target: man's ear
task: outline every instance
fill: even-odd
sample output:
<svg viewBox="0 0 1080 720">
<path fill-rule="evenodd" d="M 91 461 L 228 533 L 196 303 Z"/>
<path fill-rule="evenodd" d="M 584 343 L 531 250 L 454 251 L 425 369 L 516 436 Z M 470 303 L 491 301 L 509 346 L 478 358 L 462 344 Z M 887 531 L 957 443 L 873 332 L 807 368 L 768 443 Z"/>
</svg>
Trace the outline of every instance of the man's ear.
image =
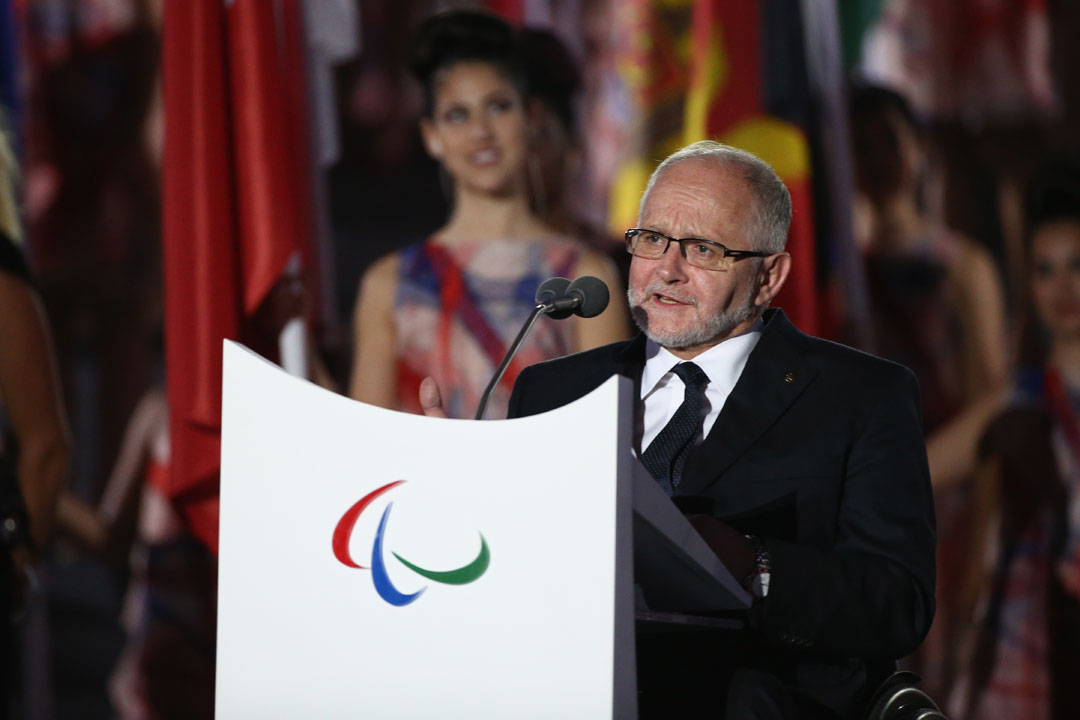
<svg viewBox="0 0 1080 720">
<path fill-rule="evenodd" d="M 421 118 L 419 125 L 422 140 L 426 150 L 431 157 L 437 161 L 441 161 L 443 150 L 442 143 L 435 129 L 433 121 L 429 118 Z"/>
<path fill-rule="evenodd" d="M 767 307 L 779 292 L 789 275 L 791 268 L 792 259 L 789 253 L 783 252 L 763 258 L 759 275 L 759 287 L 753 303 L 759 307 Z"/>
</svg>

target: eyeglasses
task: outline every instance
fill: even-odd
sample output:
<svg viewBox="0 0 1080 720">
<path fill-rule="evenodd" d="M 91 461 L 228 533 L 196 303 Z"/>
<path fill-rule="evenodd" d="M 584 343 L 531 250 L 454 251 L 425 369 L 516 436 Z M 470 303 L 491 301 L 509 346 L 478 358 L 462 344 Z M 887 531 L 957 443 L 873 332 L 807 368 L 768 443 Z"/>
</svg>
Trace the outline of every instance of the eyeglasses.
<svg viewBox="0 0 1080 720">
<path fill-rule="evenodd" d="M 627 251 L 634 256 L 649 259 L 660 259 L 666 252 L 671 242 L 679 244 L 682 257 L 693 266 L 708 270 L 727 271 L 734 260 L 750 257 L 767 257 L 770 253 L 761 251 L 733 250 L 713 241 L 694 238 L 674 238 L 656 231 L 639 228 L 633 228 L 626 231 L 625 236 Z"/>
</svg>

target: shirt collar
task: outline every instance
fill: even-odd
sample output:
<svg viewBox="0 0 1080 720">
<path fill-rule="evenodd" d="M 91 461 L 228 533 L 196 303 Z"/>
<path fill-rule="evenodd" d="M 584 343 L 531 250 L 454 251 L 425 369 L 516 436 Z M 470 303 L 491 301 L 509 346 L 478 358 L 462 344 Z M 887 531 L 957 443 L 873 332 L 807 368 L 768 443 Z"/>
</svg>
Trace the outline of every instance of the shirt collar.
<svg viewBox="0 0 1080 720">
<path fill-rule="evenodd" d="M 723 341 L 693 358 L 692 361 L 714 382 L 729 375 L 733 372 L 739 373 L 745 365 L 750 353 L 756 345 L 763 329 L 763 322 L 759 319 L 747 332 Z M 644 399 L 659 387 L 666 384 L 665 379 L 675 366 L 684 361 L 661 346 L 647 338 L 645 352 L 646 359 L 640 386 L 640 398 Z"/>
</svg>

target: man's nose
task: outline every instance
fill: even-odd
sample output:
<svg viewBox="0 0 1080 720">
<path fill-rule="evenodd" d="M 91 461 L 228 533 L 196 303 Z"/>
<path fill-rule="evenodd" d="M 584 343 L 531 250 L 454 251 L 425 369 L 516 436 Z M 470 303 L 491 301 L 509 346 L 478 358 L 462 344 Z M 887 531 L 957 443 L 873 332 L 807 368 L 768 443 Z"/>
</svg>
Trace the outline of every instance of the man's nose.
<svg viewBox="0 0 1080 720">
<path fill-rule="evenodd" d="M 665 252 L 657 261 L 659 264 L 657 271 L 664 280 L 671 282 L 686 278 L 685 266 L 686 262 L 682 255 L 681 245 L 678 242 L 670 241 Z"/>
</svg>

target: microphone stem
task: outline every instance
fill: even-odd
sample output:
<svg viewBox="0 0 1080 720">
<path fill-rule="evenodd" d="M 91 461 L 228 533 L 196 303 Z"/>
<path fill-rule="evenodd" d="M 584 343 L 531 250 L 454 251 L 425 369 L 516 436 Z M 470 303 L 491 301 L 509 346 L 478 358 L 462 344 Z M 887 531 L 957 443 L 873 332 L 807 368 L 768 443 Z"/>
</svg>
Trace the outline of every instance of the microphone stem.
<svg viewBox="0 0 1080 720">
<path fill-rule="evenodd" d="M 474 419 L 482 420 L 490 395 L 501 380 L 508 366 L 540 315 L 547 309 L 547 305 L 543 303 L 537 303 L 534 307 L 525 323 L 514 340 L 503 359 L 494 376 L 486 388 L 479 403 Z"/>
</svg>

